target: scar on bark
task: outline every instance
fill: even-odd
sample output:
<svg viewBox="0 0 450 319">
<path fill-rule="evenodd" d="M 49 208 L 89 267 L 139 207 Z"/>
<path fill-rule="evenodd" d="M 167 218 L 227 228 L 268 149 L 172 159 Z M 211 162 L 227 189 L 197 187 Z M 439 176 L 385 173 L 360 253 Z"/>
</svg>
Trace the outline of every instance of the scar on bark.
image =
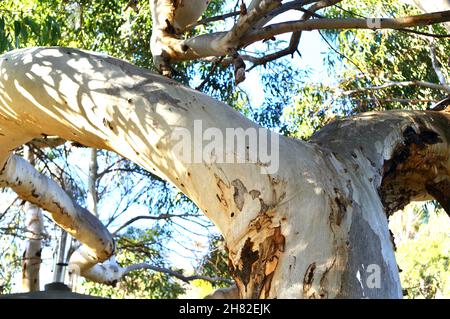
<svg viewBox="0 0 450 319">
<path fill-rule="evenodd" d="M 314 261 L 313 263 L 309 265 L 304 275 L 303 284 L 303 295 L 306 296 L 307 296 L 310 289 L 314 280 L 314 272 L 316 268 L 316 264 Z"/>
<path fill-rule="evenodd" d="M 285 239 L 281 232 L 281 227 L 272 228 L 272 235 L 268 236 L 258 245 L 258 249 L 254 251 L 254 244 L 249 236 L 242 249 L 239 260 L 239 264 L 234 267 L 230 261 L 231 272 L 235 279 L 241 295 L 245 298 L 257 299 L 260 298 L 268 298 L 270 293 L 271 283 L 281 255 L 284 251 Z"/>
<path fill-rule="evenodd" d="M 252 268 L 253 264 L 258 260 L 259 256 L 258 251 L 253 252 L 253 247 L 254 245 L 250 237 L 248 237 L 241 251 L 240 255 L 239 264 L 235 268 L 230 259 L 231 273 L 235 277 L 238 284 L 241 283 L 244 287 L 247 293 L 247 287 L 249 283 L 251 278 Z"/>
<path fill-rule="evenodd" d="M 396 148 L 391 159 L 385 161 L 383 168 L 383 178 L 381 186 L 379 190 L 386 212 L 389 215 L 401 209 L 413 199 L 427 193 L 436 199 L 442 206 L 446 212 L 450 215 L 450 185 L 448 171 L 442 163 L 447 160 L 445 157 L 429 150 L 429 146 L 443 142 L 439 134 L 423 126 L 419 126 L 418 133 L 410 125 L 403 131 L 403 143 Z"/>
<path fill-rule="evenodd" d="M 234 179 L 231 184 L 234 188 L 234 191 L 233 198 L 237 208 L 241 211 L 242 211 L 245 201 L 245 194 L 247 194 L 247 190 L 244 184 L 238 179 Z"/>
<path fill-rule="evenodd" d="M 329 217 L 331 223 L 336 224 L 334 225 L 340 226 L 343 218 L 344 218 L 347 211 L 347 207 L 351 206 L 352 202 L 347 196 L 343 195 L 339 189 L 335 188 L 334 191 L 336 195 L 336 197 L 334 197 L 334 203 L 332 211 Z"/>
</svg>

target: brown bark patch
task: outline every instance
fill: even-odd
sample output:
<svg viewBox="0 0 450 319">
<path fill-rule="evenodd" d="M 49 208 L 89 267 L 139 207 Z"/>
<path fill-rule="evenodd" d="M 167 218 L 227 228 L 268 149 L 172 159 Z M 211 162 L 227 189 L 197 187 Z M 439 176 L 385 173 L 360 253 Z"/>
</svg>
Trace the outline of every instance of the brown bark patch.
<svg viewBox="0 0 450 319">
<path fill-rule="evenodd" d="M 232 274 L 236 279 L 238 286 L 243 286 L 247 293 L 247 286 L 250 281 L 251 277 L 252 269 L 253 264 L 258 260 L 259 256 L 258 251 L 253 251 L 253 247 L 254 245 L 250 237 L 248 237 L 241 251 L 239 260 L 239 264 L 234 267 L 230 261 L 231 270 Z"/>
<path fill-rule="evenodd" d="M 335 192 L 334 202 L 332 205 L 332 209 L 331 213 L 329 217 L 331 223 L 340 226 L 343 219 L 344 218 L 347 211 L 347 207 L 349 207 L 350 206 L 352 202 L 349 198 L 342 194 L 339 190 L 335 188 L 334 190 Z"/>
<path fill-rule="evenodd" d="M 437 183 L 429 183 L 426 185 L 426 189 L 431 196 L 432 196 L 438 201 L 449 216 L 450 218 L 450 180 L 446 179 Z"/>
<path fill-rule="evenodd" d="M 260 191 L 256 190 L 252 190 L 248 193 L 252 196 L 252 199 L 256 199 L 257 198 L 261 195 Z"/>
<path fill-rule="evenodd" d="M 304 275 L 303 284 L 303 294 L 304 296 L 308 296 L 310 294 L 309 292 L 312 286 L 312 284 L 314 280 L 314 272 L 316 268 L 316 264 L 314 261 L 313 263 L 309 265 Z"/>
<path fill-rule="evenodd" d="M 229 186 L 216 174 L 214 174 L 216 179 L 216 184 L 219 190 L 219 192 L 216 196 L 218 200 L 224 207 L 224 208 L 228 208 L 228 203 L 226 199 L 226 195 L 224 195 L 228 192 Z"/>
<path fill-rule="evenodd" d="M 448 172 L 444 164 L 447 158 L 443 155 L 430 149 L 431 145 L 442 143 L 441 137 L 435 132 L 422 126 L 417 133 L 412 127 L 407 127 L 403 133 L 403 143 L 396 148 L 391 159 L 385 161 L 383 168 L 383 179 L 379 192 L 387 214 L 389 215 L 402 208 L 415 198 L 429 194 L 439 200 L 435 195 L 439 196 L 439 191 L 434 191 L 435 179 L 439 176 L 446 176 Z"/>
<path fill-rule="evenodd" d="M 384 172 L 384 176 L 394 173 L 397 168 L 402 168 L 406 161 L 416 154 L 426 149 L 426 146 L 442 142 L 441 138 L 439 136 L 436 132 L 426 129 L 421 130 L 418 134 L 412 127 L 407 127 L 403 133 L 404 140 L 403 144 L 395 150 L 393 155 L 391 159 L 386 161 L 383 167 Z M 414 166 L 415 163 L 409 163 L 408 162 L 409 166 Z"/>
<path fill-rule="evenodd" d="M 245 203 L 245 195 L 248 193 L 246 188 L 244 184 L 238 179 L 234 179 L 231 184 L 234 188 L 234 192 L 233 197 L 235 204 L 239 211 L 242 211 L 242 209 Z"/>
<path fill-rule="evenodd" d="M 268 298 L 270 293 L 272 279 L 277 267 L 285 246 L 285 239 L 281 232 L 281 227 L 271 228 L 271 234 L 264 239 L 258 246 L 256 251 L 252 251 L 255 247 L 249 237 L 242 248 L 238 266 L 231 265 L 232 274 L 235 279 L 242 297 L 252 299 L 263 298 Z"/>
</svg>

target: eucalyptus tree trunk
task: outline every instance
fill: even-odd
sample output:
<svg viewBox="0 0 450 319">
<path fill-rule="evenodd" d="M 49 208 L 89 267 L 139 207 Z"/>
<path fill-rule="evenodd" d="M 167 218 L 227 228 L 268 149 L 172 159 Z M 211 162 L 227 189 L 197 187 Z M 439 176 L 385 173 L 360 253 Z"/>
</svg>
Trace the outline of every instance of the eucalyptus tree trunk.
<svg viewBox="0 0 450 319">
<path fill-rule="evenodd" d="M 229 265 L 241 298 L 402 298 L 401 286 L 386 216 L 413 200 L 438 199 L 449 210 L 450 158 L 450 113 L 443 111 L 407 111 L 373 112 L 334 122 L 319 132 L 308 142 L 287 138 L 267 131 L 221 102 L 169 79 L 114 58 L 69 48 L 34 48 L 10 52 L 0 57 L 0 185 L 11 188 L 21 197 L 49 211 L 56 222 L 85 245 L 70 258 L 82 275 L 93 280 L 110 283 L 119 280 L 124 272 L 113 260 L 114 243 L 111 235 L 96 217 L 66 197 L 55 183 L 38 174 L 25 162 L 9 151 L 38 136 L 56 136 L 92 147 L 114 151 L 169 181 L 187 195 L 215 224 L 223 235 L 229 252 Z M 228 143 L 211 145 L 211 141 L 229 136 Z M 257 132 L 257 149 L 252 143 L 252 132 Z M 194 146 L 181 153 L 180 143 Z"/>
<path fill-rule="evenodd" d="M 96 185 L 98 178 L 98 160 L 97 149 L 91 147 L 90 152 L 89 166 L 88 179 L 88 184 L 87 203 L 87 209 L 95 215 L 98 216 L 98 210 L 97 206 L 98 202 L 98 195 Z"/>
<path fill-rule="evenodd" d="M 27 238 L 23 255 L 22 266 L 22 287 L 23 291 L 27 292 L 40 291 L 40 266 L 42 262 L 41 255 L 41 242 L 44 229 L 42 212 L 39 207 L 27 201 L 24 206 L 25 218 L 25 225 Z M 34 156 L 28 146 L 24 146 L 24 156 L 28 159 L 31 164 L 34 164 Z"/>
</svg>

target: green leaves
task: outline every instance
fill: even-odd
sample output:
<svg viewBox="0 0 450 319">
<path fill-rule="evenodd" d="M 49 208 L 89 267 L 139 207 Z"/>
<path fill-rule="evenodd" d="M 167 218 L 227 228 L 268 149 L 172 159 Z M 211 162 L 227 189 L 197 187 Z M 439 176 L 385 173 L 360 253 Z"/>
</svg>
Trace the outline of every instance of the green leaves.
<svg viewBox="0 0 450 319">
<path fill-rule="evenodd" d="M 52 16 L 48 16 L 45 22 L 42 26 L 42 32 L 40 35 L 40 45 L 57 45 L 59 40 L 61 36 L 61 31 L 60 26 L 56 20 Z"/>
<path fill-rule="evenodd" d="M 40 30 L 41 28 L 39 24 L 30 17 L 29 18 L 28 16 L 23 19 L 23 24 L 29 27 L 30 31 L 31 30 L 34 35 L 39 36 L 40 34 Z"/>
<path fill-rule="evenodd" d="M 340 71 L 330 64 L 330 69 L 339 77 L 343 79 L 334 90 L 349 91 L 379 85 L 393 81 L 408 81 L 419 80 L 428 82 L 439 83 L 431 64 L 428 39 L 414 34 L 391 30 L 380 30 L 376 31 L 362 30 L 335 30 L 322 32 L 330 39 L 343 55 L 337 57 L 340 61 L 342 66 Z M 349 114 L 371 110 L 407 108 L 412 109 L 423 109 L 431 105 L 432 101 L 441 100 L 446 93 L 417 86 L 392 86 L 386 89 L 370 91 L 363 91 L 347 96 L 336 97 L 339 103 L 358 106 Z M 325 14 L 330 17 L 371 17 L 376 16 L 395 17 L 412 15 L 419 13 L 413 8 L 405 5 L 396 0 L 382 1 L 371 0 L 362 2 L 342 2 L 339 7 L 330 7 Z M 444 39 L 436 40 L 437 49 L 441 60 L 446 60 L 450 53 L 450 42 Z M 439 26 L 433 26 L 432 31 L 437 34 L 446 32 Z M 448 63 L 444 63 L 442 71 L 448 75 L 450 70 Z M 427 27 L 416 29 L 425 32 L 431 32 Z M 405 101 L 400 104 L 399 99 Z"/>
<path fill-rule="evenodd" d="M 429 214 L 428 220 L 417 222 L 412 225 L 411 220 L 416 220 L 420 219 L 420 208 L 408 209 L 405 211 L 396 214 L 411 215 L 400 219 L 399 216 L 392 216 L 390 223 L 394 229 L 395 237 L 397 240 L 397 251 L 396 255 L 399 266 L 403 271 L 400 274 L 405 297 L 413 299 L 418 298 L 443 298 L 450 296 L 450 246 L 448 238 L 448 230 L 450 226 L 450 222 L 447 215 L 441 210 L 433 209 Z M 400 221 L 403 219 L 410 219 L 410 224 L 405 227 Z"/>
<path fill-rule="evenodd" d="M 15 14 L 11 11 L 10 14 L 0 17 L 0 53 L 9 50 L 30 46 L 36 46 L 57 45 L 61 38 L 61 31 L 60 26 L 56 19 L 50 15 L 46 17 L 41 21 L 37 18 Z"/>
<path fill-rule="evenodd" d="M 28 35 L 26 31 L 22 31 L 22 25 L 21 21 L 16 20 L 13 24 L 14 26 L 14 31 L 15 47 L 18 48 L 19 48 L 19 41 L 21 34 L 24 34 L 25 36 L 24 42 L 26 42 Z"/>
<path fill-rule="evenodd" d="M 9 46 L 9 42 L 6 34 L 5 25 L 5 19 L 2 17 L 0 17 L 0 53 L 6 51 Z"/>
</svg>

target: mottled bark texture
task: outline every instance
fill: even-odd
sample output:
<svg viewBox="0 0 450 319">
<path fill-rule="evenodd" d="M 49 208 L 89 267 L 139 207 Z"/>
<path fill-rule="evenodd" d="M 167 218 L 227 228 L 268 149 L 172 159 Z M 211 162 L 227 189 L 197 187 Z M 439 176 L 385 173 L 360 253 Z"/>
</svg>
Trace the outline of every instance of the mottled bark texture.
<svg viewBox="0 0 450 319">
<path fill-rule="evenodd" d="M 41 256 L 41 242 L 43 235 L 43 219 L 41 209 L 37 206 L 30 203 L 26 202 L 24 206 L 25 218 L 25 225 L 27 232 L 27 238 L 23 255 L 22 268 L 22 288 L 24 292 L 40 291 L 40 265 L 42 261 Z"/>
<path fill-rule="evenodd" d="M 227 128 L 258 129 L 257 125 L 226 105 L 176 82 L 114 58 L 69 48 L 33 48 L 10 52 L 0 57 L 0 176 L 4 186 L 9 186 L 22 197 L 49 211 L 58 224 L 83 243 L 88 252 L 79 258 L 84 274 L 91 278 L 112 281 L 124 271 L 111 259 L 99 265 L 112 255 L 114 246 L 110 235 L 96 217 L 64 197 L 52 183 L 36 175 L 22 160 L 10 155 L 11 150 L 42 135 L 56 136 L 88 146 L 115 151 L 175 185 L 198 205 L 201 210 L 213 221 L 223 235 L 229 252 L 229 264 L 241 298 L 398 298 L 402 296 L 400 282 L 386 215 L 402 207 L 409 201 L 434 197 L 445 205 L 449 167 L 450 114 L 443 111 L 401 111 L 366 113 L 332 123 L 305 142 L 279 136 L 279 171 L 268 174 L 266 162 L 244 163 L 188 163 L 173 148 L 177 141 L 171 137 L 174 130 L 182 128 L 194 136 L 194 121 L 201 120 L 204 129 L 213 128 L 225 134 Z M 373 265 L 379 270 L 380 286 L 370 285 Z M 225 150 L 232 158 L 236 157 L 235 153 Z"/>
</svg>

